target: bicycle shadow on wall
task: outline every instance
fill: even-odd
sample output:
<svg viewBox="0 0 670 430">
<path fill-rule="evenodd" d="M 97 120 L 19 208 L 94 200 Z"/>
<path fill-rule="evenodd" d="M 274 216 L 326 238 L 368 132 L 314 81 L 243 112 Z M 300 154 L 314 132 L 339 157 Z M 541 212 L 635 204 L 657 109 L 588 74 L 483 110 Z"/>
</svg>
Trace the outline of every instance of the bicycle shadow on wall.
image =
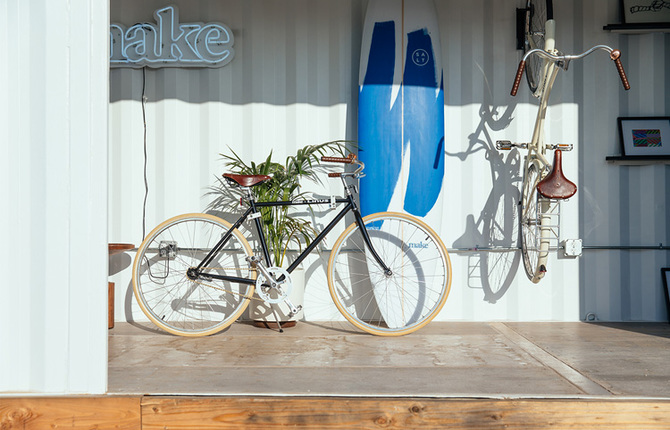
<svg viewBox="0 0 670 430">
<path fill-rule="evenodd" d="M 483 150 L 485 158 L 489 163 L 491 179 L 491 191 L 478 217 L 473 214 L 467 215 L 465 232 L 451 244 L 455 249 L 468 250 L 468 288 L 483 289 L 485 302 L 495 303 L 505 295 L 514 280 L 522 255 L 518 250 L 519 237 L 518 220 L 518 204 L 520 197 L 519 185 L 522 179 L 520 175 L 521 156 L 515 148 L 504 155 L 497 150 L 489 132 L 505 129 L 511 122 L 516 105 L 510 105 L 500 114 L 498 107 L 482 104 L 479 110 L 480 121 L 475 131 L 468 136 L 469 144 L 464 152 L 450 153 L 445 150 L 445 155 L 458 158 L 462 161 Z"/>
</svg>

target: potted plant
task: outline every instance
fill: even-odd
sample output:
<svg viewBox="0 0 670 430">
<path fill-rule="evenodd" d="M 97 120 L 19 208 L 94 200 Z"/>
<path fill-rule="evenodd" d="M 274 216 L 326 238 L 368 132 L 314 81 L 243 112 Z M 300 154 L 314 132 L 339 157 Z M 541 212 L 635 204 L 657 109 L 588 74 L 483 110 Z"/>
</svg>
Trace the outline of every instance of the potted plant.
<svg viewBox="0 0 670 430">
<path fill-rule="evenodd" d="M 300 188 L 301 179 L 321 183 L 317 174 L 323 170 L 319 158 L 324 155 L 337 155 L 344 156 L 348 148 L 346 141 L 332 141 L 320 144 L 306 146 L 286 158 L 285 165 L 272 160 L 272 150 L 264 161 L 258 164 L 252 161 L 248 163 L 241 159 L 234 151 L 230 150 L 230 154 L 221 154 L 227 172 L 246 175 L 269 175 L 272 179 L 252 188 L 256 201 L 289 201 L 298 199 L 305 194 Z M 302 250 L 303 246 L 308 246 L 315 237 L 317 233 L 310 222 L 295 215 L 295 209 L 289 207 L 267 207 L 261 209 L 261 225 L 273 259 L 271 264 L 278 267 L 288 266 L 287 251 L 292 247 Z M 207 208 L 224 212 L 240 211 L 240 202 L 245 202 L 240 189 L 231 186 L 223 179 L 218 176 L 216 185 L 210 188 L 209 195 L 215 196 Z M 305 286 L 295 285 L 297 276 L 292 277 L 294 281 L 294 289 L 298 296 Z M 265 314 L 272 314 L 267 307 L 262 305 Z M 253 317 L 254 310 L 252 305 L 251 313 Z M 260 303 L 254 299 L 252 304 Z"/>
</svg>

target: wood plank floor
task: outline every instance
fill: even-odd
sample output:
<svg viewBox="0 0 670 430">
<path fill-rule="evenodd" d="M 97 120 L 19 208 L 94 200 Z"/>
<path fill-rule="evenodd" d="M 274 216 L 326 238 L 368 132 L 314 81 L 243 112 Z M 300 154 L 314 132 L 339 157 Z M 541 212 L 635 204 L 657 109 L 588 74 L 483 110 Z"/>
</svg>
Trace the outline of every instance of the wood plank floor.
<svg viewBox="0 0 670 430">
<path fill-rule="evenodd" d="M 389 338 L 351 332 L 348 327 L 304 323 L 280 333 L 243 324 L 236 324 L 225 332 L 205 338 L 184 338 L 120 323 L 109 335 L 109 393 L 125 395 L 176 395 L 369 397 L 548 398 L 603 397 L 670 398 L 670 324 L 504 323 L 444 323 L 438 322 L 408 336 Z"/>
<path fill-rule="evenodd" d="M 39 398 L 0 398 L 0 430 L 90 429 L 141 430 L 267 429 L 278 428 L 321 429 L 540 429 L 628 429 L 632 430 L 665 429 L 670 428 L 670 400 L 527 399 L 474 399 L 340 398 L 160 397 L 156 396 L 108 397 Z"/>
<path fill-rule="evenodd" d="M 283 334 L 238 323 L 225 332 L 207 338 L 187 339 L 160 333 L 152 328 L 119 323 L 109 336 L 109 393 L 105 396 L 49 397 L 0 397 L 0 429 L 257 429 L 280 428 L 329 429 L 429 428 L 434 429 L 670 429 L 670 324 L 504 323 L 434 323 L 412 335 L 390 339 L 354 333 L 344 326 L 301 323 Z"/>
</svg>

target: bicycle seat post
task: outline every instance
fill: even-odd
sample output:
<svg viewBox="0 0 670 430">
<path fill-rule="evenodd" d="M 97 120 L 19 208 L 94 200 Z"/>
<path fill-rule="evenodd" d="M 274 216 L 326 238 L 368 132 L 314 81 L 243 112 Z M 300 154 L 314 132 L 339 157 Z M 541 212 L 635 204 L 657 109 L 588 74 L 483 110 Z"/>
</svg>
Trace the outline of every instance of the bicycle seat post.
<svg viewBox="0 0 670 430">
<path fill-rule="evenodd" d="M 248 201 L 251 202 L 255 199 L 253 199 L 253 194 L 251 190 L 251 187 L 242 187 L 243 191 L 246 192 L 247 198 Z"/>
</svg>

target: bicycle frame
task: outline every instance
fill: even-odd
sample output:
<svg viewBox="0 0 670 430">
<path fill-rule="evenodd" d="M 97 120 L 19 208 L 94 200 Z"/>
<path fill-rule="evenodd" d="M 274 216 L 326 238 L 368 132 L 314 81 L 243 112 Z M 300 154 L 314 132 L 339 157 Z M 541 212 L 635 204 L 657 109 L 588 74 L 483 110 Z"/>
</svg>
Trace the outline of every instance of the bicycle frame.
<svg viewBox="0 0 670 430">
<path fill-rule="evenodd" d="M 243 278 L 220 275 L 210 273 L 204 274 L 202 268 L 207 266 L 222 249 L 235 230 L 239 228 L 244 222 L 250 219 L 253 221 L 260 239 L 260 244 L 267 267 L 272 265 L 269 248 L 262 228 L 260 208 L 312 205 L 332 204 L 333 199 L 299 200 L 295 201 L 255 202 L 250 189 L 247 188 L 249 208 L 242 214 L 229 230 L 217 243 L 195 269 L 194 276 L 203 275 L 215 279 L 245 284 L 255 284 L 256 280 L 248 278 Z M 353 212 L 356 222 L 360 229 L 366 246 L 375 260 L 385 272 L 390 273 L 390 270 L 373 247 L 362 217 L 355 201 L 354 195 L 348 191 L 346 199 L 341 197 L 334 199 L 334 203 L 345 205 L 334 218 L 298 256 L 294 262 L 287 269 L 287 273 L 292 273 L 300 264 L 318 245 L 328 234 L 349 212 Z"/>
<path fill-rule="evenodd" d="M 528 148 L 529 155 L 526 159 L 526 170 L 529 163 L 538 160 L 537 166 L 540 172 L 550 165 L 545 156 L 546 150 L 544 139 L 544 126 L 550 93 L 559 70 L 556 62 L 550 61 L 548 57 L 544 57 L 542 69 L 542 90 L 532 138 Z M 531 50 L 527 52 L 522 61 L 526 61 L 533 54 L 539 55 L 547 52 L 553 54 L 557 52 L 555 48 L 555 20 L 548 20 L 545 25 L 545 44 L 544 49 L 533 46 Z"/>
</svg>

